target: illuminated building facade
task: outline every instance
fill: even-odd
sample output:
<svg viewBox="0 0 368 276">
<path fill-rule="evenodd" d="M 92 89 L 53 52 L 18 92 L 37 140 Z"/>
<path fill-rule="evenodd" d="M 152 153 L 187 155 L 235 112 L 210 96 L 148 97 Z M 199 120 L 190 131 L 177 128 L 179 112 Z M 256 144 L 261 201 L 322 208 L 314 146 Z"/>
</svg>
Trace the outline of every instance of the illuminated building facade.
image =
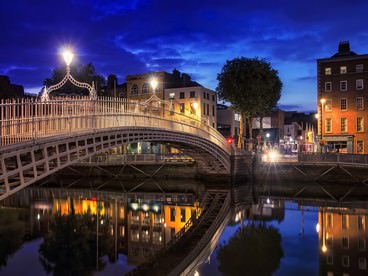
<svg viewBox="0 0 368 276">
<path fill-rule="evenodd" d="M 347 209 L 337 208 L 320 208 L 318 218 L 317 230 L 319 237 L 319 247 L 320 275 L 326 275 L 330 276 L 337 275 L 351 276 L 356 275 L 367 275 L 367 258 L 368 260 L 367 245 L 368 234 L 366 222 L 368 211 L 364 209 L 355 209 L 352 211 L 347 211 Z"/>
<path fill-rule="evenodd" d="M 350 50 L 349 42 L 340 42 L 338 52 L 330 58 L 317 59 L 318 99 L 318 133 L 321 140 L 320 143 L 326 150 L 344 153 L 368 153 L 367 118 L 367 100 L 368 86 L 367 82 L 368 62 L 368 54 L 358 55 Z"/>
</svg>

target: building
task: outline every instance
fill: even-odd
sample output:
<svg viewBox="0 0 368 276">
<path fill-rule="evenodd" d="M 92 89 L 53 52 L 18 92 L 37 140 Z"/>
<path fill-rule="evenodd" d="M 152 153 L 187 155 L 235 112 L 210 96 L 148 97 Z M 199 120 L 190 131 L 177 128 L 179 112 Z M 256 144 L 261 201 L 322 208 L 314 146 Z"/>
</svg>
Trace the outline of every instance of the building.
<svg viewBox="0 0 368 276">
<path fill-rule="evenodd" d="M 102 87 L 101 91 L 104 96 L 113 97 L 127 98 L 127 85 L 126 83 L 120 84 L 118 84 L 118 80 L 116 76 L 114 75 L 109 75 L 108 78 L 107 85 Z"/>
<path fill-rule="evenodd" d="M 318 223 L 316 228 L 319 238 L 319 251 L 320 275 L 367 275 L 367 243 L 368 231 L 366 226 L 367 210 L 358 208 L 353 210 L 349 210 L 345 208 L 326 208 L 322 207 L 319 211 L 318 218 Z"/>
<path fill-rule="evenodd" d="M 366 107 L 368 88 L 367 84 L 368 70 L 368 54 L 360 55 L 350 51 L 350 47 L 349 42 L 344 41 L 339 43 L 338 52 L 329 58 L 317 59 L 317 66 L 318 98 L 318 111 L 319 115 L 318 130 L 320 145 L 327 151 L 332 151 L 346 153 L 368 153 L 368 139 L 366 123 L 367 112 Z"/>
<path fill-rule="evenodd" d="M 237 113 L 230 107 L 223 104 L 217 104 L 217 130 L 226 138 L 231 137 L 235 140 L 235 144 L 237 142 L 238 136 L 240 132 L 240 114 Z M 245 119 L 243 122 L 243 135 L 242 139 L 245 140 L 244 139 L 246 135 L 246 128 Z"/>
<path fill-rule="evenodd" d="M 284 112 L 285 119 L 284 124 L 284 136 L 283 140 L 284 141 L 280 140 L 280 149 L 286 152 L 315 152 L 316 150 L 317 121 L 314 114 L 310 113 L 308 114 L 294 111 Z"/>
<path fill-rule="evenodd" d="M 198 86 L 188 87 L 173 88 L 165 89 L 164 94 L 164 98 L 169 100 L 171 103 L 172 109 L 174 113 L 173 115 L 178 114 L 182 114 L 187 116 L 192 117 L 206 124 L 216 128 L 217 124 L 217 111 L 216 107 L 217 103 L 217 97 L 216 92 L 199 85 Z"/>
<path fill-rule="evenodd" d="M 0 99 L 13 98 L 20 98 L 24 96 L 24 89 L 22 85 L 19 85 L 11 84 L 9 77 L 1 75 L 0 78 Z"/>
</svg>

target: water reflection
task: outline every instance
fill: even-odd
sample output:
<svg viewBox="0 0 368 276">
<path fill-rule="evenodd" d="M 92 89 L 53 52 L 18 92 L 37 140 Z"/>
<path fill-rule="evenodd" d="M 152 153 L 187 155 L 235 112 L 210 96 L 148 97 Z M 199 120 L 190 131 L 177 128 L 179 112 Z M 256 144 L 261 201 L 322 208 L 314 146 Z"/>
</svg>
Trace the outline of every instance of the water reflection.
<svg viewBox="0 0 368 276">
<path fill-rule="evenodd" d="M 158 193 L 154 192 L 137 193 L 97 192 L 77 190 L 29 188 L 22 191 L 2 202 L 0 210 L 0 241 L 1 265 L 6 267 L 6 261 L 8 257 L 19 249 L 24 241 L 41 237 L 43 241 L 38 249 L 40 260 L 46 272 L 56 275 L 88 275 L 95 271 L 103 271 L 107 263 L 115 263 L 120 253 L 127 256 L 125 266 L 129 267 L 138 265 L 153 255 L 167 244 L 192 216 L 198 216 L 201 211 L 198 204 L 198 195 L 195 191 Z"/>
</svg>

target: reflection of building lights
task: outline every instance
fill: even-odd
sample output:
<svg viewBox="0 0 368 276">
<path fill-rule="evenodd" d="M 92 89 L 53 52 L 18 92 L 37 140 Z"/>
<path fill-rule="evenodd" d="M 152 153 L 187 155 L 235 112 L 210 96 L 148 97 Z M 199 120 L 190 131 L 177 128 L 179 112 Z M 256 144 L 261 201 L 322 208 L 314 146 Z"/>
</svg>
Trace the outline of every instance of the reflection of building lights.
<svg viewBox="0 0 368 276">
<path fill-rule="evenodd" d="M 103 219 L 102 221 L 101 219 L 101 225 L 105 224 L 104 223 Z"/>
<path fill-rule="evenodd" d="M 266 202 L 268 203 L 266 204 L 270 204 L 270 198 L 267 198 Z"/>
<path fill-rule="evenodd" d="M 40 214 L 37 214 L 37 220 L 40 220 Z"/>
<path fill-rule="evenodd" d="M 162 240 L 162 236 L 160 234 L 159 239 L 160 243 Z"/>
<path fill-rule="evenodd" d="M 131 208 L 135 211 L 138 210 L 138 203 L 133 202 L 133 203 L 130 204 Z"/>
<path fill-rule="evenodd" d="M 266 133 L 266 137 L 269 138 L 270 137 L 270 133 Z"/>
<path fill-rule="evenodd" d="M 147 204 L 143 204 L 142 207 L 142 208 L 146 213 L 149 209 L 149 205 Z"/>
<path fill-rule="evenodd" d="M 165 229 L 167 225 L 166 224 L 165 222 L 164 225 Z"/>
<path fill-rule="evenodd" d="M 148 235 L 148 230 L 147 231 L 146 229 L 145 234 Z"/>
<path fill-rule="evenodd" d="M 152 208 L 154 212 L 159 212 L 159 206 L 157 205 L 153 205 Z"/>
<path fill-rule="evenodd" d="M 326 252 L 327 250 L 327 249 L 326 245 L 323 245 L 322 248 L 322 252 Z"/>
<path fill-rule="evenodd" d="M 316 232 L 319 233 L 320 231 L 320 225 L 318 222 L 316 225 Z"/>
</svg>

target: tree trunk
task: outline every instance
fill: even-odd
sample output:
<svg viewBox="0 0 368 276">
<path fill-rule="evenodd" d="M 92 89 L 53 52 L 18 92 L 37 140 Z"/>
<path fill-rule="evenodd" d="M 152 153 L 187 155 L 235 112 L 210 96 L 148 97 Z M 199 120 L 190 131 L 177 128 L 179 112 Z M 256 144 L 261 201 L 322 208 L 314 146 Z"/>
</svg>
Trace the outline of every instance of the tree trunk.
<svg viewBox="0 0 368 276">
<path fill-rule="evenodd" d="M 243 114 L 241 114 L 240 117 L 240 124 L 238 138 L 238 145 L 237 143 L 238 149 L 243 149 L 243 132 L 244 134 L 243 125 Z"/>
<path fill-rule="evenodd" d="M 260 116 L 260 129 L 259 133 L 260 139 L 258 139 L 258 147 L 261 152 L 262 152 L 261 149 L 261 147 L 260 146 L 263 135 L 263 116 Z"/>
</svg>

